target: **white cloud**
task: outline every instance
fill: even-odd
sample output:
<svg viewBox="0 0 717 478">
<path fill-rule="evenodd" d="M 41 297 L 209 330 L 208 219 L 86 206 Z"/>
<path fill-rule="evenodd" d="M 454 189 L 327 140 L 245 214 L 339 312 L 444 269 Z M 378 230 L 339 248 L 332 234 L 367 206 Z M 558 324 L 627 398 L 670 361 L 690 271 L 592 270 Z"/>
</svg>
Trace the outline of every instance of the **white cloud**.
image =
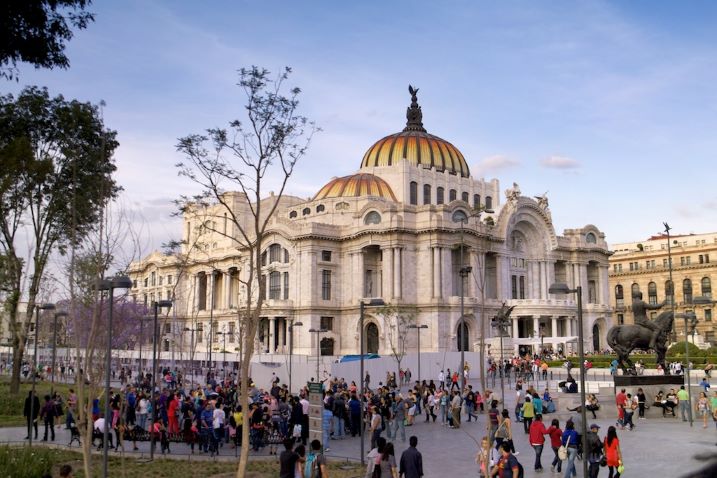
<svg viewBox="0 0 717 478">
<path fill-rule="evenodd" d="M 520 165 L 520 162 L 514 159 L 504 155 L 493 155 L 483 159 L 474 167 L 475 173 L 480 176 L 489 173 L 493 173 L 498 171 L 512 168 Z"/>
<path fill-rule="evenodd" d="M 573 169 L 577 169 L 580 167 L 580 163 L 576 160 L 571 158 L 553 155 L 546 158 L 540 161 L 540 165 L 545 168 L 558 169 L 569 170 Z"/>
</svg>

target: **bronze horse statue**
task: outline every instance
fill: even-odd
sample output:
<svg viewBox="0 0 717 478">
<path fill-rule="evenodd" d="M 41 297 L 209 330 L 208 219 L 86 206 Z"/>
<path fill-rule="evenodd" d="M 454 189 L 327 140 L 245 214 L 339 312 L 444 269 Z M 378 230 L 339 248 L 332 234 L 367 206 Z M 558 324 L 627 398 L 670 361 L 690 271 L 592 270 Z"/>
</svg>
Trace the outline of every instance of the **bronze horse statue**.
<svg viewBox="0 0 717 478">
<path fill-rule="evenodd" d="M 649 346 L 652 335 L 652 331 L 645 327 L 638 325 L 618 325 L 613 327 L 608 331 L 607 338 L 608 345 L 616 352 L 619 365 L 625 375 L 636 375 L 636 370 L 632 361 L 630 360 L 629 355 L 634 349 L 649 350 Z M 672 311 L 666 311 L 659 314 L 653 321 L 659 328 L 660 332 L 656 342 L 655 351 L 657 355 L 657 364 L 661 365 L 666 374 L 669 374 L 669 369 L 665 363 L 665 358 L 667 350 L 667 343 L 668 335 L 672 332 L 674 316 Z"/>
</svg>

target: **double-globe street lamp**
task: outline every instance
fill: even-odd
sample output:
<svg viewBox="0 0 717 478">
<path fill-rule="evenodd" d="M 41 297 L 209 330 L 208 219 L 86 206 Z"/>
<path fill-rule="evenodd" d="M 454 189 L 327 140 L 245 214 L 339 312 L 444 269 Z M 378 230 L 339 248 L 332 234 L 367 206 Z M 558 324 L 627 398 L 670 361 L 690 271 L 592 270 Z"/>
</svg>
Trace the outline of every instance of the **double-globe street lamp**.
<svg viewBox="0 0 717 478">
<path fill-rule="evenodd" d="M 35 305 L 36 317 L 34 330 L 35 334 L 34 341 L 33 366 L 32 373 L 32 390 L 30 402 L 30 410 L 28 432 L 29 446 L 32 447 L 33 437 L 32 423 L 34 420 L 35 410 L 34 410 L 36 395 L 36 379 L 38 371 L 38 362 L 37 353 L 39 334 L 39 328 L 40 310 L 55 310 L 55 305 L 51 303 L 40 305 Z"/>
<path fill-rule="evenodd" d="M 365 348 L 364 344 L 365 328 L 364 326 L 365 312 L 366 307 L 382 307 L 386 305 L 383 299 L 377 298 L 368 300 L 368 304 L 362 300 L 359 307 L 360 315 L 360 321 L 359 325 L 360 329 L 360 386 L 361 395 L 359 399 L 361 410 L 361 416 L 363 421 L 364 414 L 365 385 L 364 374 L 364 352 Z M 359 428 L 360 444 L 360 454 L 361 464 L 365 465 L 365 435 L 363 431 L 363 422 Z"/>
<path fill-rule="evenodd" d="M 152 431 L 151 433 L 150 460 L 153 460 L 156 440 L 156 436 L 154 432 L 154 425 L 157 421 L 157 399 L 159 394 L 157 388 L 157 384 L 158 362 L 157 358 L 159 334 L 158 325 L 158 316 L 160 308 L 171 308 L 174 303 L 170 300 L 160 300 L 153 303 L 154 314 L 153 325 L 153 362 L 152 385 L 152 391 L 151 395 L 152 399 Z"/>
<path fill-rule="evenodd" d="M 290 354 L 289 361 L 289 393 L 291 396 L 292 390 L 292 379 L 293 357 L 293 331 L 294 327 L 298 327 L 303 326 L 303 322 L 297 321 L 291 320 L 291 321 L 288 327 L 289 335 L 289 356 Z"/>
<path fill-rule="evenodd" d="M 191 388 L 194 389 L 194 352 L 195 354 L 194 346 L 195 348 L 194 339 L 194 333 L 199 330 L 192 328 L 184 327 L 182 332 L 191 332 L 190 339 L 190 355 L 189 366 L 191 378 Z"/>
<path fill-rule="evenodd" d="M 500 364 L 498 368 L 498 371 L 500 375 L 501 395 L 501 403 L 505 403 L 504 394 L 504 367 L 503 344 L 503 338 L 507 333 L 508 327 L 510 326 L 511 320 L 509 316 L 505 316 L 501 314 L 501 315 L 495 317 L 491 320 L 492 324 L 490 324 L 498 330 L 500 338 Z"/>
<path fill-rule="evenodd" d="M 111 405 L 110 388 L 111 366 L 113 314 L 114 289 L 128 289 L 132 287 L 132 282 L 130 278 L 126 276 L 115 276 L 117 277 L 107 278 L 100 281 L 97 288 L 101 291 L 108 291 L 109 308 L 108 311 L 108 324 L 105 372 L 105 411 L 103 435 L 103 477 L 109 476 L 108 471 L 108 451 L 109 427 L 111 419 Z"/>
<path fill-rule="evenodd" d="M 577 300 L 578 339 L 578 348 L 580 375 L 580 403 L 584 406 L 581 406 L 581 431 L 583 443 L 583 450 L 587 452 L 587 419 L 585 403 L 586 403 L 586 392 L 585 377 L 586 371 L 585 367 L 584 346 L 584 335 L 582 301 L 582 287 L 578 286 L 574 289 L 570 289 L 568 285 L 564 283 L 554 283 L 549 288 L 549 294 L 576 294 Z M 582 459 L 584 476 L 588 477 L 588 464 L 587 455 Z"/>
<path fill-rule="evenodd" d="M 427 329 L 429 325 L 421 324 L 423 325 L 411 324 L 408 327 L 408 328 L 417 330 L 417 350 L 418 372 L 418 380 L 421 384 L 421 357 L 420 352 L 421 354 L 420 341 L 420 335 L 421 329 Z"/>
<path fill-rule="evenodd" d="M 316 375 L 316 380 L 318 384 L 322 382 L 319 377 L 320 369 L 320 356 L 321 358 L 320 349 L 320 334 L 328 332 L 328 330 L 324 328 L 314 329 L 316 328 L 310 328 L 309 331 L 311 333 L 315 333 L 316 335 L 317 352 Z"/>
</svg>

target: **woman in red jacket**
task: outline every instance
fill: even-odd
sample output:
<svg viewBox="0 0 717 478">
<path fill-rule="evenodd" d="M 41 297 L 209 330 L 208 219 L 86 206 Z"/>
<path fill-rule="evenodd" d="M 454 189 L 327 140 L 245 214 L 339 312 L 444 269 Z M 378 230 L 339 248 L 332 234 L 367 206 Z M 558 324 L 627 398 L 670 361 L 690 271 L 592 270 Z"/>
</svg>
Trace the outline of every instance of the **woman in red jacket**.
<svg viewBox="0 0 717 478">
<path fill-rule="evenodd" d="M 616 433 L 616 429 L 613 425 L 608 428 L 607 434 L 604 440 L 604 448 L 607 461 L 607 465 L 609 468 L 609 478 L 620 478 L 620 473 L 617 468 L 622 464 L 622 458 L 619 440 Z"/>
<path fill-rule="evenodd" d="M 557 472 L 561 473 L 562 460 L 558 457 L 558 450 L 561 445 L 562 432 L 559 427 L 559 419 L 552 419 L 551 426 L 547 429 L 547 433 L 550 437 L 551 443 L 551 447 L 554 453 L 554 458 L 552 462 L 551 468 L 551 472 L 555 472 L 557 467 Z"/>
</svg>

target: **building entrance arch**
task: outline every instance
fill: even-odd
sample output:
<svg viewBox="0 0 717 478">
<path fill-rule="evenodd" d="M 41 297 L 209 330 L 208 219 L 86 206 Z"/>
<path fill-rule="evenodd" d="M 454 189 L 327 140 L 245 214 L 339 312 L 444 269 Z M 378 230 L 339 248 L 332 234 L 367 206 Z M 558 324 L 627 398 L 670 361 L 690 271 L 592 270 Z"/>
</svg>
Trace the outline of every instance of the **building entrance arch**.
<svg viewBox="0 0 717 478">
<path fill-rule="evenodd" d="M 465 320 L 461 323 L 459 322 L 456 335 L 457 339 L 457 350 L 470 351 L 470 334 L 468 325 Z"/>
<path fill-rule="evenodd" d="M 377 325 L 373 323 L 369 323 L 365 328 L 366 344 L 366 353 L 371 354 L 377 354 L 379 349 L 379 333 Z"/>
</svg>

